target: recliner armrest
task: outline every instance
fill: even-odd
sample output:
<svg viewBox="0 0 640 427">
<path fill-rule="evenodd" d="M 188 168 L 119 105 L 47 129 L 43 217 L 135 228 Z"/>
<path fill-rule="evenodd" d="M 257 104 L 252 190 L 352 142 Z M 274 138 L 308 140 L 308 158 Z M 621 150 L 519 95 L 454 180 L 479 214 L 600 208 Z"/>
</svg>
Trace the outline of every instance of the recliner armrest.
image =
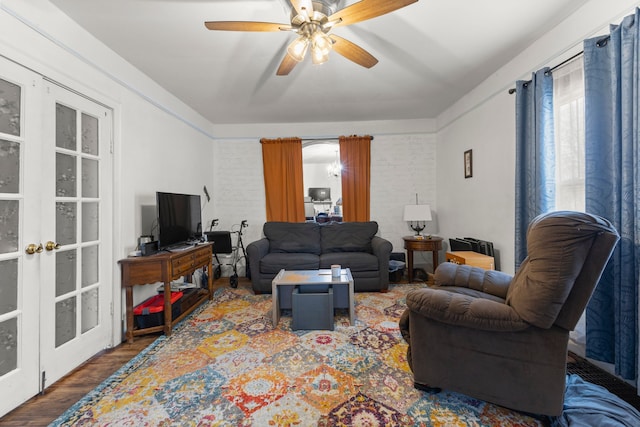
<svg viewBox="0 0 640 427">
<path fill-rule="evenodd" d="M 508 305 L 488 299 L 479 298 L 439 289 L 422 288 L 410 291 L 407 295 L 406 300 L 407 306 L 411 311 L 427 318 L 451 325 L 489 331 L 515 332 L 524 330 L 531 327 L 528 323 L 521 319 L 517 313 Z"/>
<path fill-rule="evenodd" d="M 479 291 L 505 299 L 513 277 L 506 273 L 493 270 L 486 270 L 478 267 L 474 267 L 467 265 L 460 265 L 449 262 L 439 264 L 435 272 L 435 284 L 438 286 L 448 286 L 465 287 Z"/>
</svg>

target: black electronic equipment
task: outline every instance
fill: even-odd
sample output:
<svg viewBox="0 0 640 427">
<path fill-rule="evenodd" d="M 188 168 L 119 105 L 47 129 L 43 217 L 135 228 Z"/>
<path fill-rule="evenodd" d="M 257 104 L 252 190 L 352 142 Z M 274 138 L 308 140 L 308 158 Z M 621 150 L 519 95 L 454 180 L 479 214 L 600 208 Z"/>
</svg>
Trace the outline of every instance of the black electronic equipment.
<svg viewBox="0 0 640 427">
<path fill-rule="evenodd" d="M 174 246 L 178 246 L 200 241 L 202 237 L 201 208 L 200 196 L 196 195 L 162 192 L 156 192 L 158 227 L 158 250 L 169 249 Z"/>
<path fill-rule="evenodd" d="M 477 246 L 477 248 L 473 250 L 475 251 L 482 254 L 493 257 L 494 256 L 494 252 L 493 243 L 489 241 L 482 240 L 468 237 L 464 237 L 464 239 L 475 242 Z"/>
<path fill-rule="evenodd" d="M 450 249 L 452 251 L 473 251 L 473 247 L 472 243 L 467 240 L 458 238 L 451 238 L 449 239 Z"/>
<path fill-rule="evenodd" d="M 327 187 L 321 188 L 316 188 L 310 187 L 308 190 L 308 195 L 312 200 L 313 201 L 330 201 L 331 199 L 331 189 Z"/>
<path fill-rule="evenodd" d="M 451 251 L 472 251 L 483 254 L 489 256 L 494 257 L 494 250 L 493 243 L 489 241 L 481 240 L 476 238 L 470 237 L 466 237 L 462 238 L 449 238 L 450 248 Z"/>
<path fill-rule="evenodd" d="M 471 250 L 478 253 L 482 253 L 481 250 L 480 240 L 475 238 L 469 237 L 464 237 L 462 240 L 469 242 L 472 248 Z"/>
<path fill-rule="evenodd" d="M 158 252 L 158 241 L 150 241 L 148 242 L 144 242 L 139 245 L 140 252 L 142 256 L 147 256 L 152 255 Z"/>
</svg>

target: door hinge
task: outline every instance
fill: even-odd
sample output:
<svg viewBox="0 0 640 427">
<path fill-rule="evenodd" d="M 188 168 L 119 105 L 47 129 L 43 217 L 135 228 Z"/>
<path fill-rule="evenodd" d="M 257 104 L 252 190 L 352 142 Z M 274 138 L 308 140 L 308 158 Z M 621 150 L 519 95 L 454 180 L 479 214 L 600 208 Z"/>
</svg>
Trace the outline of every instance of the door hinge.
<svg viewBox="0 0 640 427">
<path fill-rule="evenodd" d="M 42 371 L 41 376 L 41 387 L 40 394 L 43 395 L 44 395 L 46 380 L 46 371 Z"/>
<path fill-rule="evenodd" d="M 110 314 L 112 318 L 114 314 L 114 305 L 112 301 L 110 304 Z"/>
</svg>

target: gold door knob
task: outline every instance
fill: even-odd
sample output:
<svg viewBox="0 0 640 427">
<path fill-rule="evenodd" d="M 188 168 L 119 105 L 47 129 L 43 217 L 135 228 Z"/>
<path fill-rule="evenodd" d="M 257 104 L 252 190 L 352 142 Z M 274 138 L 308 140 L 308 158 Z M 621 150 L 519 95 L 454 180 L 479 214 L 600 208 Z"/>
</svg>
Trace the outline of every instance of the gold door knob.
<svg viewBox="0 0 640 427">
<path fill-rule="evenodd" d="M 45 249 L 48 251 L 56 250 L 60 248 L 60 244 L 56 243 L 52 241 L 47 241 L 47 242 L 45 245 Z"/>
<path fill-rule="evenodd" d="M 31 244 L 30 244 L 26 247 L 25 252 L 28 254 L 40 253 L 43 251 L 43 247 L 41 243 L 37 245 L 33 243 Z"/>
</svg>

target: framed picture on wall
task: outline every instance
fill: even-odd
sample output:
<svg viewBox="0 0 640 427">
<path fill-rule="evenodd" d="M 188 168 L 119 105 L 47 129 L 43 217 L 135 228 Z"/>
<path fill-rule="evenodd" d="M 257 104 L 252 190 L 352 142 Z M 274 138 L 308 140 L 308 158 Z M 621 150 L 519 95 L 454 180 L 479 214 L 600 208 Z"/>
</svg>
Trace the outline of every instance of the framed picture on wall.
<svg viewBox="0 0 640 427">
<path fill-rule="evenodd" d="M 472 177 L 472 150 L 470 149 L 464 152 L 464 172 L 465 178 L 468 178 Z"/>
</svg>

